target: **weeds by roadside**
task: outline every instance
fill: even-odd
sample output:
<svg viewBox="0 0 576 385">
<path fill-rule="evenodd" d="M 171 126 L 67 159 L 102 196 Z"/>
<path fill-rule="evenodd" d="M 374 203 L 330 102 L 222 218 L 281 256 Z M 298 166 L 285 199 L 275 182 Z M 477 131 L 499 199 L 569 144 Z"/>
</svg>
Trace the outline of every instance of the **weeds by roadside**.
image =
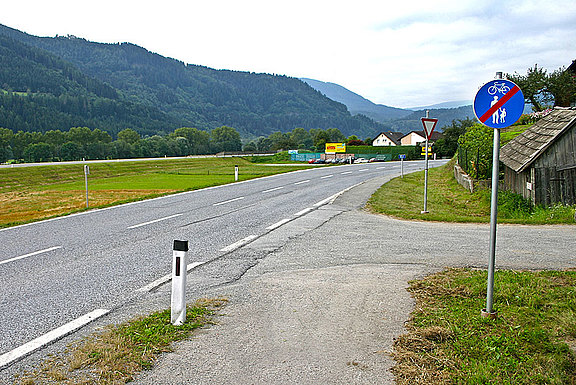
<svg viewBox="0 0 576 385">
<path fill-rule="evenodd" d="M 457 183 L 452 176 L 453 161 L 443 166 L 429 170 L 428 196 L 428 214 L 420 214 L 423 208 L 424 172 L 413 173 L 400 178 L 395 178 L 381 187 L 369 200 L 367 208 L 374 213 L 380 213 L 403 219 L 451 222 L 465 222 L 486 223 L 490 222 L 490 203 L 491 195 L 490 190 L 480 190 L 472 194 Z M 576 206 L 557 205 L 550 207 L 532 206 L 530 202 L 518 195 L 507 191 L 499 191 L 498 219 L 499 223 L 532 224 L 574 224 Z"/>
<path fill-rule="evenodd" d="M 463 269 L 451 269 L 411 283 L 410 290 L 417 302 L 407 333 L 397 338 L 393 355 L 397 363 L 393 370 L 398 384 L 576 384 L 576 354 L 574 350 L 576 338 L 576 271 L 554 271 L 536 272 L 498 271 L 495 280 L 495 304 L 500 315 L 494 320 L 480 317 L 480 310 L 485 306 L 486 272 Z"/>
<path fill-rule="evenodd" d="M 46 360 L 39 369 L 24 374 L 18 378 L 18 384 L 23 385 L 53 384 L 57 383 L 73 385 L 89 384 L 108 385 L 124 384 L 132 380 L 137 373 L 152 367 L 159 354 L 171 351 L 171 343 L 187 338 L 193 330 L 212 323 L 213 314 L 226 303 L 226 299 L 203 299 L 187 307 L 187 320 L 182 326 L 175 326 L 170 323 L 170 309 L 154 313 L 147 316 L 138 318 L 116 326 L 109 326 L 102 331 L 93 334 L 70 346 L 64 353 Z"/>
</svg>

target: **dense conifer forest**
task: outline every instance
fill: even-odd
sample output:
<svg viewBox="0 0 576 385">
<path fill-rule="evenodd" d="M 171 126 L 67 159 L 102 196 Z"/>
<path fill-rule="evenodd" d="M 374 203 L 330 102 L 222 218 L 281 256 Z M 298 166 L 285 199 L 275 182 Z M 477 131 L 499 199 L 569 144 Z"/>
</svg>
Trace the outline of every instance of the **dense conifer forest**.
<svg viewBox="0 0 576 385">
<path fill-rule="evenodd" d="M 130 43 L 112 44 L 96 43 L 72 36 L 37 37 L 0 25 L 0 127 L 18 131 L 43 133 L 53 130 L 66 131 L 73 127 L 85 127 L 103 130 L 115 138 L 120 131 L 129 127 L 144 136 L 165 135 L 180 127 L 191 127 L 207 131 L 224 126 L 234 127 L 244 138 L 251 139 L 269 135 L 274 131 L 287 132 L 299 126 L 308 129 L 337 128 L 347 135 L 370 136 L 383 130 L 383 126 L 364 116 L 351 116 L 345 106 L 326 97 L 300 80 L 285 76 L 223 70 L 188 64 L 150 52 L 143 48 Z"/>
</svg>

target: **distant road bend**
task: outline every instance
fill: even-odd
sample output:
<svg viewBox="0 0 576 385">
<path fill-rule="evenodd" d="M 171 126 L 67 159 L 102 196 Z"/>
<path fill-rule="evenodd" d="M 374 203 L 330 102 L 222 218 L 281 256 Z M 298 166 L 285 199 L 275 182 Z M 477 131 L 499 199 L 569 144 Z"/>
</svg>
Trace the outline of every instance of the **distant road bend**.
<svg viewBox="0 0 576 385">
<path fill-rule="evenodd" d="M 2 281 L 0 301 L 0 368 L 7 367 L 32 351 L 41 347 L 61 332 L 68 333 L 126 303 L 127 299 L 144 293 L 168 281 L 171 268 L 172 244 L 174 239 L 189 240 L 191 268 L 213 260 L 330 202 L 337 193 L 375 177 L 400 175 L 400 162 L 386 162 L 315 168 L 162 197 L 53 219 L 0 230 L 0 277 Z M 406 173 L 424 169 L 424 161 L 403 162 Z M 447 161 L 430 161 L 431 167 L 442 165 Z"/>
</svg>

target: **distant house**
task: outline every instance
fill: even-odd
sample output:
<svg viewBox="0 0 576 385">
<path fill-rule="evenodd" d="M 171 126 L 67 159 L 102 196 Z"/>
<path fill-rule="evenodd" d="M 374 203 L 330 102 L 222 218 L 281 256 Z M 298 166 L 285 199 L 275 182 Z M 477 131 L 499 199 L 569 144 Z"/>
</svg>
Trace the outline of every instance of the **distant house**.
<svg viewBox="0 0 576 385">
<path fill-rule="evenodd" d="M 502 147 L 500 158 L 504 165 L 504 182 L 505 188 L 522 195 L 534 203 L 547 206 L 558 202 L 571 205 L 576 204 L 576 107 L 556 107 L 549 114 L 538 121 L 521 134 Z"/>
<path fill-rule="evenodd" d="M 422 131 L 412 131 L 401 138 L 401 145 L 418 145 L 426 141 L 425 131 L 421 130 Z M 442 137 L 442 134 L 435 131 L 431 134 L 430 142 L 434 142 Z"/>
<path fill-rule="evenodd" d="M 401 145 L 401 139 L 404 134 L 399 132 L 382 132 L 372 141 L 372 146 L 397 146 Z"/>
</svg>

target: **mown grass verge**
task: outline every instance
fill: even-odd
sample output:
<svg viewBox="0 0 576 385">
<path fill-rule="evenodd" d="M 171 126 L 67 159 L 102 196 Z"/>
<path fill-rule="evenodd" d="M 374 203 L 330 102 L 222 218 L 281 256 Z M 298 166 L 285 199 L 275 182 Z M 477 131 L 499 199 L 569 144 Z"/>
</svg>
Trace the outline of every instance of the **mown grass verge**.
<svg viewBox="0 0 576 385">
<path fill-rule="evenodd" d="M 114 384 L 123 384 L 133 380 L 137 374 L 143 370 L 150 369 L 161 353 L 170 352 L 172 343 L 187 338 L 194 330 L 212 323 L 213 314 L 226 303 L 226 299 L 202 299 L 187 307 L 187 320 L 182 326 L 175 326 L 170 323 L 170 309 L 154 313 L 147 316 L 138 318 L 116 326 L 110 326 L 100 332 L 95 333 L 72 345 L 62 354 L 46 360 L 39 369 L 18 376 L 17 383 L 23 385 L 50 384 L 54 383 L 75 385 L 86 384 L 109 385 Z"/>
<path fill-rule="evenodd" d="M 406 175 L 402 178 L 398 177 L 383 185 L 369 200 L 367 207 L 370 211 L 404 219 L 432 221 L 455 222 L 486 223 L 490 222 L 490 204 L 491 194 L 490 190 L 479 190 L 472 194 L 457 183 L 453 176 L 453 160 L 442 167 L 429 169 L 427 214 L 420 214 L 423 209 L 424 185 L 424 172 L 413 173 Z M 502 190 L 499 194 L 498 223 L 535 224 L 574 224 L 575 206 L 568 206 L 558 205 L 548 208 L 544 208 L 539 206 L 533 207 L 516 195 Z"/>
<path fill-rule="evenodd" d="M 406 333 L 396 340 L 393 355 L 397 363 L 393 370 L 398 384 L 576 384 L 576 271 L 519 272 L 515 271 L 498 271 L 495 276 L 495 307 L 499 314 L 497 319 L 482 318 L 479 313 L 485 305 L 487 272 L 462 269 L 451 269 L 410 283 L 410 290 L 417 303 Z"/>
<path fill-rule="evenodd" d="M 272 166 L 252 163 L 243 158 L 191 158 L 148 161 L 96 163 L 90 164 L 90 174 L 88 179 L 90 208 L 99 208 L 186 191 L 225 184 L 234 182 L 234 166 L 239 165 L 239 181 L 303 169 L 304 165 L 284 166 Z M 0 169 L 0 228 L 12 226 L 86 210 L 85 190 L 83 165 L 68 165 L 4 168 Z"/>
</svg>

